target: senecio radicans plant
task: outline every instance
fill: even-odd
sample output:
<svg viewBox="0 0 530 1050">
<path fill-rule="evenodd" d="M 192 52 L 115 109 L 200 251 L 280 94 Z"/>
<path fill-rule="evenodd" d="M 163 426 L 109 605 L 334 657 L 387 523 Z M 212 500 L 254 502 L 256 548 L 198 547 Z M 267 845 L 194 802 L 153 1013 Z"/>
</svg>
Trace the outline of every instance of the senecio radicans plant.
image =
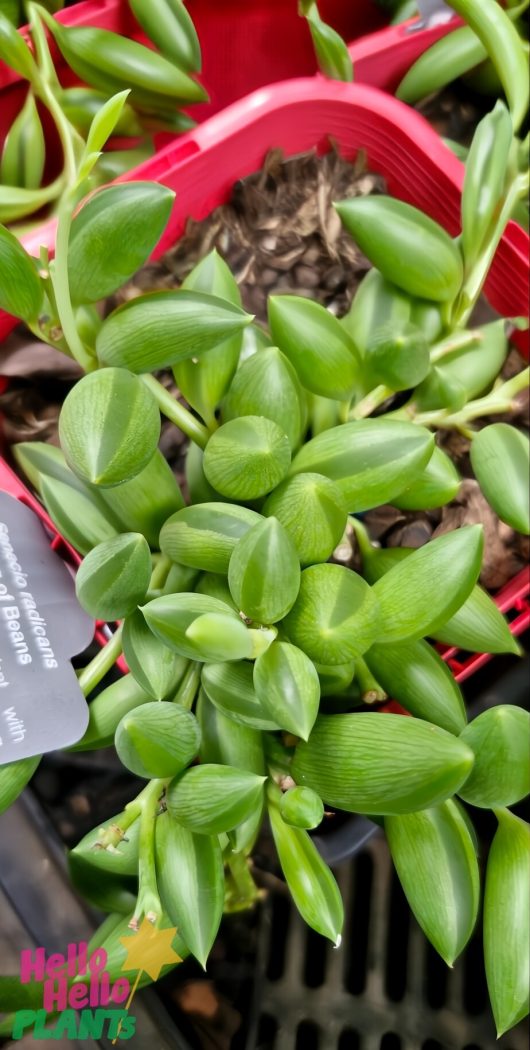
<svg viewBox="0 0 530 1050">
<path fill-rule="evenodd" d="M 435 508 L 453 499 L 461 479 L 435 441 L 432 429 L 457 427 L 471 439 L 472 466 L 484 493 L 504 522 L 528 533 L 528 441 L 504 421 L 473 430 L 474 419 L 508 412 L 528 370 L 505 382 L 497 379 L 507 352 L 507 322 L 499 319 L 476 329 L 468 323 L 513 204 L 529 186 L 523 156 L 502 102 L 480 123 L 471 149 L 462 200 L 462 234 L 455 239 L 417 209 L 384 195 L 337 203 L 339 216 L 374 266 L 361 283 L 349 314 L 340 321 L 310 299 L 277 295 L 269 300 L 269 332 L 258 330 L 240 306 L 238 288 L 226 264 L 213 252 L 197 265 L 180 290 L 140 295 L 101 319 L 93 304 L 115 291 L 148 258 L 167 222 L 174 195 L 162 186 L 139 182 L 100 190 L 76 211 L 92 162 L 119 115 L 122 98 L 100 110 L 74 186 L 61 205 L 55 261 L 36 267 L 10 232 L 0 230 L 1 307 L 25 320 L 34 333 L 78 360 L 87 372 L 66 397 L 60 420 L 61 449 L 38 443 L 19 445 L 14 454 L 64 536 L 85 556 L 76 578 L 79 601 L 94 617 L 122 623 L 78 679 L 88 697 L 123 651 L 130 671 L 91 700 L 89 728 L 76 750 L 115 746 L 121 761 L 147 784 L 119 815 L 84 838 L 69 856 L 73 881 L 89 899 L 113 915 L 98 937 L 119 970 L 119 933 L 143 920 L 178 926 L 175 950 L 205 963 L 224 911 L 249 906 L 258 896 L 249 857 L 266 813 L 292 899 L 308 924 L 335 944 L 340 942 L 344 910 L 337 884 L 308 833 L 322 821 L 324 806 L 371 816 L 383 825 L 408 902 L 427 936 L 449 966 L 463 950 L 478 917 L 480 881 L 473 826 L 464 804 L 493 809 L 498 821 L 484 880 L 484 950 L 491 1002 L 500 1033 L 528 1011 L 528 826 L 508 809 L 529 791 L 528 713 L 508 705 L 487 710 L 468 725 L 460 689 L 426 637 L 475 651 L 516 652 L 518 648 L 492 599 L 477 585 L 482 553 L 482 527 L 463 527 L 414 551 L 374 549 L 362 524 L 362 512 L 388 502 L 402 508 Z M 158 446 L 161 412 L 188 436 L 188 507 Z M 7 805 L 26 783 L 39 760 L 29 759 L 0 769 L 0 799 Z M 362 575 L 330 559 L 349 525 L 355 532 L 363 559 Z M 389 694 L 414 717 L 367 711 L 363 703 Z M 152 373 L 170 367 L 190 409 L 176 401 Z M 397 392 L 402 406 L 371 417 Z"/>
</svg>

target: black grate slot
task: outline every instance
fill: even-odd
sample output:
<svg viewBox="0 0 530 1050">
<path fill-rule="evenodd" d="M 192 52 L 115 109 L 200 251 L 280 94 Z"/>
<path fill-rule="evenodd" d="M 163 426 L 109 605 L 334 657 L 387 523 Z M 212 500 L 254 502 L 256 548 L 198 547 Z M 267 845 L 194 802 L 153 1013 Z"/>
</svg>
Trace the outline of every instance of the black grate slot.
<svg viewBox="0 0 530 1050">
<path fill-rule="evenodd" d="M 488 997 L 484 966 L 482 942 L 480 936 L 475 935 L 469 943 L 461 960 L 463 967 L 463 1001 L 465 1010 L 472 1016 L 477 1016 L 488 1008 Z"/>
<path fill-rule="evenodd" d="M 387 940 L 385 956 L 385 988 L 388 998 L 394 1002 L 399 1002 L 404 998 L 407 987 L 407 974 L 408 948 L 410 925 L 410 910 L 397 876 L 393 873 L 391 880 L 389 918 L 387 930 Z"/>
<path fill-rule="evenodd" d="M 274 981 L 280 979 L 284 972 L 286 947 L 289 930 L 289 922 L 291 910 L 290 898 L 278 895 L 273 896 L 272 918 L 270 936 L 270 951 L 267 969 L 267 976 L 270 981 Z"/>
<path fill-rule="evenodd" d="M 256 1042 L 256 1050 L 274 1050 L 278 1028 L 278 1023 L 275 1018 L 268 1014 L 262 1014 L 259 1019 Z"/>
<path fill-rule="evenodd" d="M 340 1036 L 337 1048 L 337 1050 L 360 1050 L 360 1040 L 359 1033 L 352 1029 L 348 1028 L 343 1030 Z"/>
<path fill-rule="evenodd" d="M 298 1027 L 296 1037 L 295 1050 L 319 1050 L 320 1036 L 320 1031 L 317 1025 L 310 1021 L 303 1021 Z"/>
<path fill-rule="evenodd" d="M 426 1039 L 422 1044 L 421 1050 L 444 1050 L 444 1047 L 437 1040 L 433 1039 Z"/>
<path fill-rule="evenodd" d="M 447 997 L 448 982 L 451 972 L 446 964 L 431 945 L 429 944 L 426 951 L 425 996 L 428 1005 L 434 1010 L 439 1010 L 445 1005 Z M 436 1050 L 435 1046 L 432 1050 Z"/>
<path fill-rule="evenodd" d="M 326 969 L 327 951 L 327 944 L 326 939 L 314 931 L 307 927 L 306 942 L 306 951 L 303 975 L 304 984 L 309 988 L 316 988 L 321 986 L 324 982 Z"/>
<path fill-rule="evenodd" d="M 373 862 L 371 856 L 367 853 L 359 856 L 353 865 L 354 884 L 353 889 L 354 898 L 353 911 L 348 929 L 348 943 L 349 953 L 347 958 L 345 980 L 347 989 L 354 994 L 359 994 L 364 990 L 366 982 L 367 954 L 373 878 Z"/>
<path fill-rule="evenodd" d="M 382 1037 L 380 1045 L 380 1050 L 401 1050 L 402 1046 L 402 1041 L 399 1035 L 393 1032 L 387 1032 Z"/>
</svg>

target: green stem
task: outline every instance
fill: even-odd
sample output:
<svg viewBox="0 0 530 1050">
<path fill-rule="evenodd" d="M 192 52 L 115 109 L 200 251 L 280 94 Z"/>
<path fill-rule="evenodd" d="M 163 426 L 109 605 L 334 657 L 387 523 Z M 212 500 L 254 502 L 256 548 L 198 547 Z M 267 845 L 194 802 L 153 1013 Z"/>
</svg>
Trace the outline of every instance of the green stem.
<svg viewBox="0 0 530 1050">
<path fill-rule="evenodd" d="M 448 354 L 454 351 L 467 348 L 478 345 L 483 341 L 483 334 L 477 330 L 462 331 L 452 333 L 431 348 L 430 355 L 431 364 L 434 364 Z"/>
<path fill-rule="evenodd" d="M 70 296 L 68 265 L 68 252 L 71 226 L 75 205 L 77 201 L 77 189 L 74 187 L 64 193 L 58 208 L 58 222 L 56 240 L 55 258 L 50 265 L 50 273 L 55 294 L 59 319 L 66 341 L 74 357 L 86 372 L 94 371 L 97 367 L 97 361 L 84 345 L 78 332 Z"/>
<path fill-rule="evenodd" d="M 371 415 L 372 412 L 395 393 L 392 389 L 384 385 L 379 385 L 372 390 L 360 401 L 359 401 L 349 413 L 348 420 L 359 420 Z"/>
<path fill-rule="evenodd" d="M 234 892 L 230 894 L 228 908 L 232 911 L 251 907 L 259 897 L 259 892 L 249 868 L 249 861 L 243 853 L 229 853 L 226 857 L 226 862 L 233 882 Z"/>
<path fill-rule="evenodd" d="M 350 524 L 354 531 L 363 562 L 365 559 L 370 557 L 374 549 L 370 539 L 369 534 L 366 528 L 359 519 L 353 516 L 348 516 L 348 523 Z"/>
<path fill-rule="evenodd" d="M 176 703 L 187 710 L 191 710 L 196 697 L 200 682 L 201 668 L 196 662 L 191 662 L 182 679 L 175 696 L 172 698 L 172 702 Z"/>
<path fill-rule="evenodd" d="M 151 781 L 140 795 L 136 801 L 140 801 L 140 821 L 138 874 L 139 882 L 138 897 L 133 917 L 129 925 L 132 929 L 137 929 L 144 915 L 151 923 L 155 924 L 161 919 L 162 909 L 157 886 L 155 859 L 155 828 L 160 799 L 170 779 L 159 779 Z"/>
<path fill-rule="evenodd" d="M 530 369 L 527 368 L 496 388 L 483 398 L 468 402 L 459 412 L 451 414 L 446 410 L 421 413 L 406 418 L 412 418 L 415 423 L 426 426 L 447 429 L 453 428 L 462 429 L 472 420 L 495 414 L 511 413 L 514 409 L 514 398 L 528 386 L 530 374 Z M 467 436 L 472 435 L 473 431 L 468 431 Z"/>
<path fill-rule="evenodd" d="M 206 448 L 210 435 L 208 429 L 174 398 L 154 376 L 147 374 L 139 376 L 154 396 L 162 413 L 169 419 L 202 449 Z"/>
<path fill-rule="evenodd" d="M 164 554 L 158 556 L 154 564 L 149 586 L 149 591 L 161 589 L 164 585 L 172 565 L 171 560 Z"/>
<path fill-rule="evenodd" d="M 79 684 L 85 696 L 88 696 L 113 666 L 117 659 L 122 654 L 122 636 L 123 626 L 121 623 L 107 643 L 81 672 L 78 679 Z"/>
<path fill-rule="evenodd" d="M 388 699 L 388 695 L 376 679 L 363 659 L 359 658 L 355 663 L 355 676 L 360 687 L 362 700 L 367 704 L 372 704 L 384 701 Z"/>
<path fill-rule="evenodd" d="M 41 20 L 39 16 L 38 9 L 32 2 L 26 4 L 28 22 L 30 23 L 31 34 L 38 63 L 39 71 L 49 85 L 55 89 L 60 88 L 60 84 L 57 77 L 54 64 L 49 49 Z"/>
</svg>

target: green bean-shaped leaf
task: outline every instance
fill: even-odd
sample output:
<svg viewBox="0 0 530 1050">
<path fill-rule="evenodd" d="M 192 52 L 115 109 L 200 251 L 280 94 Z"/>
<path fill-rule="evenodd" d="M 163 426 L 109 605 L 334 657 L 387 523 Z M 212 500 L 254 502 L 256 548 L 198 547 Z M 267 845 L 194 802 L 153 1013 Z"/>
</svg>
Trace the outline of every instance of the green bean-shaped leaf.
<svg viewBox="0 0 530 1050">
<path fill-rule="evenodd" d="M 523 799 L 530 791 L 530 751 L 528 746 L 530 730 L 530 714 L 518 706 L 499 705 L 483 712 L 467 726 L 461 734 L 461 739 L 473 750 L 475 761 L 471 774 L 459 793 L 464 800 L 475 806 L 483 808 L 510 806 Z"/>
<path fill-rule="evenodd" d="M 435 724 L 448 731 L 458 735 L 466 726 L 466 712 L 461 692 L 450 670 L 433 648 L 422 640 L 392 644 L 375 644 L 365 655 L 364 659 L 377 680 L 392 698 L 398 701 L 413 715 Z"/>
<path fill-rule="evenodd" d="M 510 150 L 513 138 L 512 121 L 504 103 L 498 100 L 493 110 L 482 119 L 476 129 L 466 163 L 466 169 L 462 197 L 462 245 L 466 267 L 470 267 L 479 255 L 494 217 L 499 211 L 502 204 L 504 187 L 507 179 Z"/>
<path fill-rule="evenodd" d="M 194 589 L 198 593 L 203 594 L 218 599 L 231 607 L 234 611 L 238 612 L 229 590 L 227 578 L 215 573 L 201 573 Z M 178 566 L 173 566 L 172 572 L 179 568 Z M 189 588 L 175 588 L 175 590 L 191 589 Z"/>
<path fill-rule="evenodd" d="M 28 758 L 0 766 L 0 813 L 2 813 L 10 807 L 28 783 L 39 764 L 40 760 L 40 756 Z"/>
<path fill-rule="evenodd" d="M 454 646 L 473 652 L 501 653 L 510 652 L 518 655 L 521 651 L 517 640 L 511 633 L 507 622 L 490 595 L 479 586 L 475 586 L 469 596 L 459 610 L 440 627 L 431 632 L 434 639 L 447 645 Z"/>
<path fill-rule="evenodd" d="M 485 48 L 497 72 L 508 101 L 512 118 L 514 131 L 517 132 L 528 111 L 530 89 L 528 81 L 528 65 L 521 37 L 514 25 L 501 6 L 493 0 L 450 0 L 450 5 L 468 24 Z"/>
<path fill-rule="evenodd" d="M 87 554 L 93 547 L 119 534 L 119 526 L 111 514 L 100 507 L 91 494 L 74 488 L 70 485 L 53 477 L 42 477 L 40 489 L 45 506 L 53 522 L 63 537 L 81 554 Z"/>
<path fill-rule="evenodd" d="M 160 433 L 160 413 L 155 399 L 139 379 L 125 369 L 107 368 L 86 375 L 74 386 L 63 403 L 59 423 L 60 441 L 67 460 L 76 474 L 84 480 L 105 487 L 119 484 L 139 474 L 151 459 L 156 449 Z"/>
<path fill-rule="evenodd" d="M 248 619 L 270 625 L 284 618 L 295 602 L 300 586 L 300 568 L 298 556 L 294 542 L 277 519 L 271 517 L 263 519 L 246 532 L 236 545 L 230 559 L 228 574 L 228 583 L 235 603 Z"/>
<path fill-rule="evenodd" d="M 160 545 L 163 552 L 175 562 L 210 572 L 227 574 L 231 555 L 240 538 L 247 533 L 250 528 L 262 520 L 257 512 L 234 504 L 208 502 L 183 508 L 167 520 L 160 533 Z"/>
<path fill-rule="evenodd" d="M 170 814 L 181 824 L 200 834 L 218 834 L 234 829 L 248 818 L 262 798 L 265 777 L 240 769 L 225 765 L 208 764 L 193 767 L 172 782 L 168 790 L 167 803 Z"/>
<path fill-rule="evenodd" d="M 294 542 L 302 565 L 325 561 L 329 558 L 340 541 L 346 528 L 347 512 L 342 495 L 337 485 L 328 478 L 314 473 L 301 473 L 282 482 L 267 499 L 263 508 L 263 514 L 277 518 Z"/>
<path fill-rule="evenodd" d="M 528 535 L 530 530 L 530 446 L 528 436 L 507 423 L 495 423 L 483 428 L 474 438 L 470 452 L 472 466 L 476 477 L 487 500 L 501 519 L 518 531 Z"/>
<path fill-rule="evenodd" d="M 297 745 L 292 767 L 292 775 L 298 784 L 312 787 L 324 802 L 350 812 L 386 815 L 395 815 L 425 809 L 452 796 L 469 776 L 473 763 L 473 752 L 462 741 L 438 727 L 417 719 L 389 714 L 362 714 L 319 716 L 308 742 Z"/>
<path fill-rule="evenodd" d="M 0 163 L 0 179 L 2 183 L 36 190 L 41 184 L 44 170 L 46 148 L 43 129 L 33 93 L 29 91 L 22 109 L 11 125 L 5 140 Z"/>
<path fill-rule="evenodd" d="M 335 205 L 345 226 L 355 239 L 361 249 L 386 278 L 414 296 L 436 301 L 452 301 L 458 293 L 463 279 L 462 259 L 458 247 L 443 228 L 418 209 L 398 199 L 381 195 L 355 198 Z"/>
<path fill-rule="evenodd" d="M 96 492 L 103 503 L 126 531 L 133 531 L 142 533 L 152 548 L 158 549 L 161 527 L 171 514 L 179 510 L 183 505 L 183 498 L 172 469 L 158 448 L 143 470 L 133 478 L 115 488 L 95 489 L 91 487 L 91 493 Z"/>
<path fill-rule="evenodd" d="M 31 81 L 35 73 L 35 67 L 32 55 L 27 43 L 8 18 L 0 11 L 0 59 L 24 78 Z"/>
<path fill-rule="evenodd" d="M 253 665 L 246 661 L 236 662 L 208 663 L 203 667 L 201 679 L 204 690 L 212 704 L 228 719 L 241 725 L 258 730 L 273 730 L 281 728 L 262 703 L 255 690 L 253 679 Z"/>
<path fill-rule="evenodd" d="M 404 510 L 424 510 L 441 507 L 455 498 L 460 487 L 461 478 L 450 457 L 437 446 L 435 446 L 432 456 L 423 471 L 416 480 L 406 487 L 402 493 L 392 499 L 392 505 Z"/>
<path fill-rule="evenodd" d="M 372 419 L 352 422 L 330 429 L 307 442 L 293 460 L 290 473 L 319 473 L 334 481 L 350 511 L 366 510 L 392 500 L 409 484 L 418 479 L 429 461 L 434 449 L 434 437 L 424 428 L 411 423 L 389 420 Z"/>
<path fill-rule="evenodd" d="M 113 620 L 122 618 L 133 612 L 137 605 L 144 600 L 149 584 L 151 573 L 151 557 L 147 542 L 142 535 L 135 533 L 124 533 L 100 544 L 87 555 L 79 568 L 76 578 L 76 593 L 80 603 L 86 611 L 96 619 Z"/>
<path fill-rule="evenodd" d="M 411 320 L 413 300 L 397 287 L 386 280 L 377 268 L 372 267 L 363 278 L 358 287 L 349 312 L 341 319 L 341 323 L 361 351 L 365 352 L 375 330 L 380 326 L 390 327 L 397 333 Z"/>
<path fill-rule="evenodd" d="M 87 729 L 83 737 L 72 749 L 76 751 L 93 750 L 106 747 L 113 743 L 116 729 L 122 718 L 135 709 L 144 704 L 151 702 L 152 698 L 135 679 L 132 674 L 126 674 L 98 694 L 89 706 L 89 721 Z"/>
<path fill-rule="evenodd" d="M 329 311 L 315 301 L 297 296 L 284 295 L 270 297 L 268 301 L 269 324 L 273 341 L 293 365 L 303 386 L 314 393 L 328 398 L 345 399 L 352 393 L 358 373 L 358 351 L 342 325 Z"/>
<path fill-rule="evenodd" d="M 163 701 L 153 701 L 137 708 L 124 716 L 117 727 L 115 738 L 115 744 L 118 755 L 123 764 L 136 775 L 147 779 L 172 777 L 186 767 L 198 753 L 200 742 L 200 730 L 195 716 L 178 705 Z"/>
<path fill-rule="evenodd" d="M 163 55 L 179 68 L 187 72 L 198 72 L 201 68 L 201 51 L 199 39 L 191 17 L 182 0 L 129 0 L 129 5 L 137 20 L 148 36 L 156 45 Z"/>
<path fill-rule="evenodd" d="M 323 21 L 319 14 L 317 4 L 312 3 L 306 16 L 320 70 L 327 76 L 340 81 L 351 82 L 353 78 L 353 66 L 346 43 L 337 31 Z"/>
<path fill-rule="evenodd" d="M 127 281 L 145 262 L 155 247 L 167 223 L 175 194 L 165 186 L 149 182 L 135 182 L 102 189 L 90 197 L 73 220 L 68 252 L 69 285 L 72 298 L 75 302 L 95 302 L 108 296 Z"/>
<path fill-rule="evenodd" d="M 197 714 L 202 736 L 200 754 L 201 761 L 230 766 L 263 776 L 266 772 L 262 733 L 255 728 L 235 722 L 210 702 L 204 690 L 200 691 L 197 707 Z M 253 809 L 244 821 L 228 833 L 232 848 L 236 852 L 248 853 L 254 844 L 262 822 L 265 798 L 262 793 L 257 799 Z"/>
<path fill-rule="evenodd" d="M 411 66 L 397 88 L 396 97 L 412 105 L 441 88 L 481 63 L 487 56 L 487 50 L 469 26 L 464 26 L 454 30 L 436 42 L 421 55 Z"/>
<path fill-rule="evenodd" d="M 337 947 L 340 943 L 344 916 L 342 899 L 336 882 L 330 870 L 321 857 L 307 832 L 284 822 L 278 807 L 278 799 L 275 792 L 269 803 L 269 815 L 275 844 L 282 870 L 294 902 L 303 919 L 312 929 L 331 940 Z"/>
<path fill-rule="evenodd" d="M 100 871 L 123 875 L 136 876 L 138 868 L 140 819 L 136 819 L 127 829 L 126 833 L 118 846 L 111 850 L 102 847 L 101 841 L 102 833 L 111 827 L 119 827 L 127 814 L 123 812 L 99 825 L 83 837 L 77 845 L 70 851 L 70 855 L 80 859 L 87 865 Z"/>
<path fill-rule="evenodd" d="M 480 895 L 479 871 L 475 847 L 466 822 L 457 804 L 451 799 L 440 805 L 417 813 L 386 817 L 385 830 L 396 869 L 410 906 L 416 918 L 429 940 L 448 965 L 452 966 L 471 936 L 477 917 Z"/>
<path fill-rule="evenodd" d="M 196 659 L 209 660 L 239 660 L 251 658 L 254 654 L 253 635 L 247 628 L 242 621 L 218 612 L 210 612 L 197 616 L 186 630 L 186 639 L 198 650 Z"/>
<path fill-rule="evenodd" d="M 208 422 L 213 422 L 215 410 L 220 403 L 230 384 L 236 370 L 241 350 L 242 340 L 244 330 L 237 332 L 205 355 L 201 357 L 190 358 L 175 365 L 174 374 L 177 385 L 188 403 Z M 228 266 L 215 249 L 197 264 L 182 284 L 183 289 L 194 292 L 207 293 L 241 307 L 241 297 L 238 286 Z"/>
<path fill-rule="evenodd" d="M 288 438 L 293 449 L 299 445 L 306 418 L 306 399 L 295 370 L 286 356 L 276 347 L 269 347 L 264 351 L 253 355 L 245 360 L 234 376 L 224 403 L 222 411 L 224 422 L 245 415 L 264 416 L 278 424 Z"/>
<path fill-rule="evenodd" d="M 0 225 L 0 266 L 2 277 L 0 288 L 0 309 L 26 321 L 36 321 L 43 302 L 43 286 L 33 261 L 10 231 Z"/>
<path fill-rule="evenodd" d="M 457 384 L 465 394 L 465 400 L 475 398 L 489 388 L 500 372 L 508 351 L 508 342 L 506 336 L 506 324 L 504 319 L 486 325 L 476 330 L 481 339 L 479 345 L 465 347 L 445 354 L 431 374 L 417 389 L 414 394 L 414 404 L 424 412 L 448 406 L 448 395 L 451 385 Z"/>
<path fill-rule="evenodd" d="M 104 364 L 125 367 L 136 373 L 149 372 L 176 364 L 180 361 L 197 356 L 216 347 L 229 337 L 241 331 L 253 319 L 237 306 L 205 293 L 180 290 L 156 292 L 131 300 L 112 312 L 101 327 L 96 343 L 97 355 Z"/>
<path fill-rule="evenodd" d="M 286 791 L 281 797 L 279 805 L 280 813 L 284 822 L 294 827 L 306 829 L 314 829 L 321 823 L 324 815 L 324 807 L 320 798 L 312 789 L 305 787 L 295 787 Z"/>
<path fill-rule="evenodd" d="M 283 624 L 288 639 L 305 652 L 311 660 L 325 664 L 343 664 L 348 660 L 361 656 L 374 642 L 380 629 L 378 604 L 374 591 L 358 574 L 343 566 L 332 564 L 310 566 L 302 572 L 299 596 Z"/>
<path fill-rule="evenodd" d="M 163 907 L 176 926 L 190 951 L 204 968 L 221 921 L 224 901 L 224 875 L 221 849 L 217 836 L 197 835 L 179 824 L 167 813 L 162 813 L 156 821 L 156 860 L 157 882 Z"/>
<path fill-rule="evenodd" d="M 473 589 L 480 571 L 483 545 L 482 526 L 468 526 L 437 538 L 409 555 L 374 584 L 373 592 L 379 602 L 382 643 L 388 643 L 419 638 L 432 632 L 460 608 Z"/>
<path fill-rule="evenodd" d="M 180 655 L 192 660 L 205 661 L 222 659 L 222 657 L 205 655 L 206 645 L 202 637 L 195 643 L 187 631 L 196 619 L 206 614 L 218 614 L 224 618 L 227 627 L 229 619 L 233 626 L 234 633 L 239 637 L 239 630 L 243 625 L 236 612 L 222 601 L 205 595 L 187 592 L 160 596 L 142 607 L 142 612 L 149 627 L 159 639 Z"/>
<path fill-rule="evenodd" d="M 138 609 L 126 617 L 123 627 L 123 651 L 129 669 L 139 686 L 154 700 L 164 700 L 174 693 L 183 675 L 186 665 L 184 658 L 178 656 L 157 638 L 147 625 L 144 617 Z"/>
<path fill-rule="evenodd" d="M 252 500 L 267 494 L 284 478 L 290 465 L 291 455 L 288 437 L 275 422 L 261 416 L 244 416 L 224 424 L 211 435 L 204 454 L 203 467 L 207 481 L 222 495 L 234 500 Z"/>
<path fill-rule="evenodd" d="M 428 342 L 424 334 L 418 326 L 409 323 L 396 331 L 393 324 L 379 325 L 375 328 L 365 353 L 365 366 L 374 386 L 379 383 L 387 386 L 392 390 L 398 391 L 410 389 L 420 383 L 431 370 Z"/>
<path fill-rule="evenodd" d="M 320 687 L 318 675 L 313 663 L 303 651 L 290 643 L 276 641 L 257 659 L 254 665 L 253 679 L 256 693 L 264 708 L 280 728 L 307 740 L 317 716 L 320 698 Z"/>
<path fill-rule="evenodd" d="M 497 815 L 499 826 L 491 846 L 487 865 L 484 904 L 484 956 L 489 995 L 499 1037 L 529 1013 L 530 942 L 528 936 L 530 917 L 530 827 L 507 810 L 498 810 Z"/>
</svg>

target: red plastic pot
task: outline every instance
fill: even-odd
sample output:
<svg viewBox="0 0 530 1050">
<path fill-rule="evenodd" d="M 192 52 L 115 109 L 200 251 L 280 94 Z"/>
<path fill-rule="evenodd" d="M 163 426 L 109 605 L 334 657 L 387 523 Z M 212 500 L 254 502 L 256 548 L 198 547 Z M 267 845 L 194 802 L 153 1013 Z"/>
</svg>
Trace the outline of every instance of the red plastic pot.
<svg viewBox="0 0 530 1050">
<path fill-rule="evenodd" d="M 463 167 L 420 115 L 389 96 L 368 86 L 342 84 L 314 78 L 290 81 L 258 91 L 220 113 L 157 154 L 134 173 L 135 177 L 158 180 L 176 191 L 176 199 L 170 222 L 155 254 L 159 256 L 179 238 L 189 217 L 200 220 L 229 198 L 235 181 L 259 169 L 270 147 L 282 148 L 287 156 L 314 149 L 322 153 L 328 151 L 331 138 L 346 158 L 353 158 L 361 148 L 366 154 L 369 167 L 385 176 L 391 193 L 423 209 L 455 235 L 459 227 L 459 209 Z M 490 303 L 506 317 L 527 313 L 528 257 L 529 238 L 512 222 L 499 249 L 486 288 Z M 530 581 L 523 571 L 500 592 L 496 600 L 501 610 L 510 617 L 513 634 L 519 634 L 530 625 Z M 69 561 L 76 557 L 53 528 L 42 509 L 7 466 L 0 462 L 0 486 L 31 505 L 50 529 L 52 542 Z M 443 653 L 459 680 L 465 679 L 490 658 L 486 653 L 467 657 L 453 649 Z M 43 232 L 24 240 L 29 251 L 37 251 Z M 44 229 L 49 246 L 53 243 L 53 223 Z M 4 332 L 13 322 L 4 316 Z"/>
<path fill-rule="evenodd" d="M 455 16 L 449 21 L 437 25 L 424 27 L 420 18 L 414 18 L 395 26 L 389 26 L 351 42 L 348 49 L 354 66 L 355 80 L 394 93 L 400 82 L 410 67 L 428 48 L 459 26 L 463 25 L 462 20 Z"/>
</svg>

